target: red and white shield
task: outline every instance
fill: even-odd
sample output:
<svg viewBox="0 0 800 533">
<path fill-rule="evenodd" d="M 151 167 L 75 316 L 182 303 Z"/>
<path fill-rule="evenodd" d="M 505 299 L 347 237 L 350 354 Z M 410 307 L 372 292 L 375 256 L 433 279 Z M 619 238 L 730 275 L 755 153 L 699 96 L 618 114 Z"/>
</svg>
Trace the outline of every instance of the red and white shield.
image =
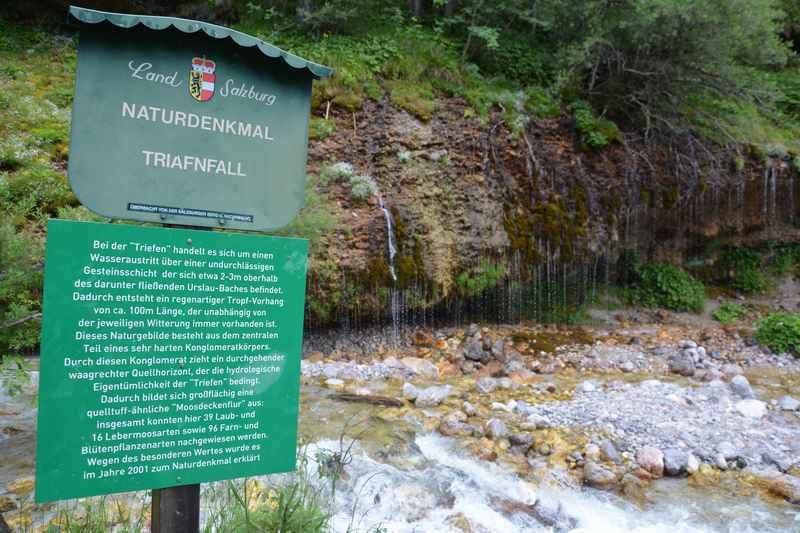
<svg viewBox="0 0 800 533">
<path fill-rule="evenodd" d="M 189 78 L 189 91 L 192 97 L 201 102 L 210 100 L 214 94 L 215 86 L 215 71 L 216 65 L 213 60 L 196 57 L 192 61 L 192 67 Z"/>
</svg>

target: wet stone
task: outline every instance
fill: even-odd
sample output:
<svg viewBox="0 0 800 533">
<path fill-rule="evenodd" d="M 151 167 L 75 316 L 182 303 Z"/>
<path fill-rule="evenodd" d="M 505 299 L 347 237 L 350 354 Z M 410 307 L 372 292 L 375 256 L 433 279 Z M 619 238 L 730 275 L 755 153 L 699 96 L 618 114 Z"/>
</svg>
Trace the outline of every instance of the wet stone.
<svg viewBox="0 0 800 533">
<path fill-rule="evenodd" d="M 509 433 L 508 429 L 504 422 L 496 418 L 492 418 L 487 422 L 485 427 L 486 435 L 491 438 L 496 440 L 507 437 Z"/>
</svg>

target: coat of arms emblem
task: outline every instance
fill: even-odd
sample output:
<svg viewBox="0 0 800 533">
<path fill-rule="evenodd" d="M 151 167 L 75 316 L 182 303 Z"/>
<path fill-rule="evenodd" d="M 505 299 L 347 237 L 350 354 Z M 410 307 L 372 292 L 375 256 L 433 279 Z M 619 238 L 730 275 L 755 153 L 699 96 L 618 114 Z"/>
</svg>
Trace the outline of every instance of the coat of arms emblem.
<svg viewBox="0 0 800 533">
<path fill-rule="evenodd" d="M 195 57 L 192 61 L 192 67 L 189 77 L 189 91 L 192 97 L 198 101 L 203 102 L 210 100 L 214 94 L 215 86 L 215 70 L 216 66 L 215 62 L 209 59 Z"/>
</svg>

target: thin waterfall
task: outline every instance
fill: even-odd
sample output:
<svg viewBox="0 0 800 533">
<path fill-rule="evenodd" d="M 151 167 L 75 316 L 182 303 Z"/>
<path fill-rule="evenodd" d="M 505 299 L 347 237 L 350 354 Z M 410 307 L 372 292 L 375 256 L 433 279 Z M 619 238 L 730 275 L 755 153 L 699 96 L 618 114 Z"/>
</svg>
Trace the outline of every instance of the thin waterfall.
<svg viewBox="0 0 800 533">
<path fill-rule="evenodd" d="M 397 253 L 397 248 L 395 239 L 394 224 L 393 218 L 390 211 L 386 206 L 379 190 L 376 195 L 377 195 L 379 206 L 383 213 L 385 218 L 387 230 L 388 261 L 390 274 L 393 282 L 397 283 L 397 278 L 395 266 L 395 260 Z"/>
</svg>

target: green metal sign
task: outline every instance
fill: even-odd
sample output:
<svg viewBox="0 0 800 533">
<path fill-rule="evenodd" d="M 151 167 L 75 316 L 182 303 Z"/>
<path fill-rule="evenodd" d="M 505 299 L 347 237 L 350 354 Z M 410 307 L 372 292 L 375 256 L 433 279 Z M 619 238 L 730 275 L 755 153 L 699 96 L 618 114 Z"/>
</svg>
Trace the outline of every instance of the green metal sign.
<svg viewBox="0 0 800 533">
<path fill-rule="evenodd" d="M 294 56 L 250 36 L 211 24 L 174 18 L 116 14 L 72 7 L 69 13 L 82 24 L 72 118 L 71 143 L 68 173 L 72 189 L 84 205 L 96 212 L 112 218 L 250 230 L 269 230 L 284 226 L 292 220 L 303 204 L 311 80 L 331 74 L 329 69 Z"/>
<path fill-rule="evenodd" d="M 41 502 L 135 490 L 159 488 L 292 470 L 295 466 L 296 440 L 307 249 L 306 240 L 236 234 L 51 220 L 48 224 L 36 472 L 36 502 Z"/>
</svg>

